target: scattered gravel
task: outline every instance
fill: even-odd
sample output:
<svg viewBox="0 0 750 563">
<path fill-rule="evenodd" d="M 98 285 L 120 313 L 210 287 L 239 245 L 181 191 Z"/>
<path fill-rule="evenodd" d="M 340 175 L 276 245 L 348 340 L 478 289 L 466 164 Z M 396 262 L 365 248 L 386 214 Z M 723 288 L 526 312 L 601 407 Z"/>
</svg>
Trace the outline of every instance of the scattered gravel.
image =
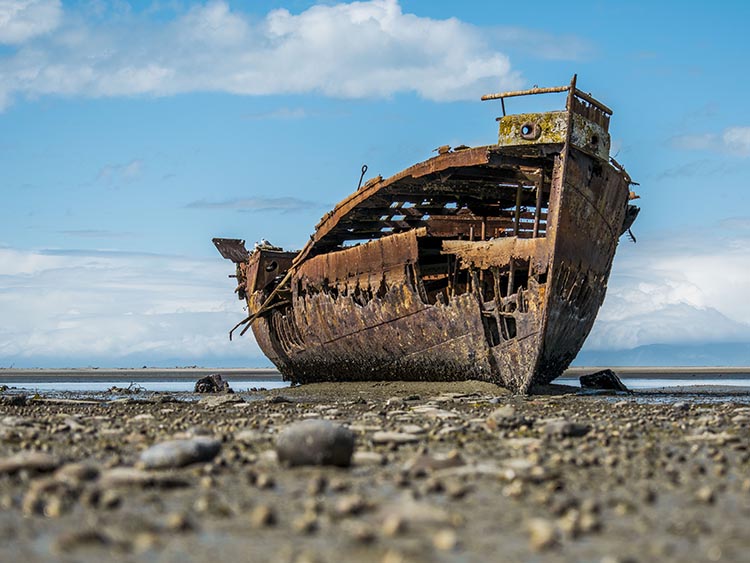
<svg viewBox="0 0 750 563">
<path fill-rule="evenodd" d="M 678 400 L 649 400 L 645 394 L 563 394 L 516 397 L 486 383 L 387 383 L 315 384 L 258 393 L 210 396 L 217 401 L 180 400 L 165 393 L 113 401 L 95 394 L 80 400 L 0 400 L 0 561 L 202 560 L 402 562 L 455 561 L 742 561 L 750 550 L 750 410 L 747 399 L 683 396 Z"/>
</svg>

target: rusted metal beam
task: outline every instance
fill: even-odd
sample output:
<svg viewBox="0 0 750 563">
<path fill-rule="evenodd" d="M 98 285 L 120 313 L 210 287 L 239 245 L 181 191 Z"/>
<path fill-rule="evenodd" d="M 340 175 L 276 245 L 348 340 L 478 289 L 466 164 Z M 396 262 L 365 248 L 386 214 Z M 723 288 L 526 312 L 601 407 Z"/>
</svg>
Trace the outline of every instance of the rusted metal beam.
<svg viewBox="0 0 750 563">
<path fill-rule="evenodd" d="M 483 95 L 481 98 L 482 101 L 487 101 L 521 96 L 541 94 L 552 93 L 566 92 L 571 88 L 568 86 L 561 86 L 557 87 L 534 88 L 523 90 L 503 92 Z"/>
</svg>

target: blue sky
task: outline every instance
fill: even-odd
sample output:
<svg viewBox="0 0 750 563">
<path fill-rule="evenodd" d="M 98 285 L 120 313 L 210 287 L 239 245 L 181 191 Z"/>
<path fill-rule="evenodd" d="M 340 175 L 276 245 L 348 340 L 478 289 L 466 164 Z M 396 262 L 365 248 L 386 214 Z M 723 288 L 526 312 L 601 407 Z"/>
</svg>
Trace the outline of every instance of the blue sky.
<svg viewBox="0 0 750 563">
<path fill-rule="evenodd" d="M 750 161 L 750 112 L 747 105 L 750 4 L 694 2 L 578 2 L 570 9 L 557 2 L 429 2 L 382 0 L 355 3 L 283 1 L 228 2 L 0 0 L 0 351 L 0 366 L 268 365 L 251 338 L 229 343 L 226 331 L 243 316 L 241 303 L 232 298 L 231 265 L 220 258 L 210 242 L 213 235 L 269 241 L 290 248 L 301 248 L 322 214 L 356 187 L 362 163 L 368 163 L 370 174 L 387 176 L 429 156 L 441 144 L 490 144 L 496 137 L 497 103 L 478 101 L 482 94 L 506 89 L 566 84 L 578 72 L 578 84 L 613 108 L 613 152 L 640 185 L 642 212 L 634 228 L 638 243 L 621 242 L 607 298 L 583 355 L 613 351 L 626 364 L 629 350 L 655 345 L 710 347 L 730 343 L 750 351 L 750 213 L 746 167 Z M 559 96 L 507 102 L 509 111 L 549 109 L 564 103 Z"/>
</svg>

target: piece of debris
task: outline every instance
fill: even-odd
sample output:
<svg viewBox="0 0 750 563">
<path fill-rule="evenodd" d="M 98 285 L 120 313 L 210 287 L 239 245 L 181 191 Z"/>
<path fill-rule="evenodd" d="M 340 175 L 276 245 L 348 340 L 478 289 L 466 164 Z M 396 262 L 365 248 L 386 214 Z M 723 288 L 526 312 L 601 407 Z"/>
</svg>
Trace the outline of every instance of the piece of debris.
<svg viewBox="0 0 750 563">
<path fill-rule="evenodd" d="M 612 390 L 628 392 L 630 391 L 622 382 L 613 370 L 609 369 L 605 369 L 594 373 L 581 376 L 579 380 L 582 388 L 587 389 Z"/>
<path fill-rule="evenodd" d="M 233 391 L 226 380 L 224 380 L 221 374 L 215 373 L 204 377 L 198 380 L 195 384 L 194 392 L 199 393 L 233 393 Z"/>
</svg>

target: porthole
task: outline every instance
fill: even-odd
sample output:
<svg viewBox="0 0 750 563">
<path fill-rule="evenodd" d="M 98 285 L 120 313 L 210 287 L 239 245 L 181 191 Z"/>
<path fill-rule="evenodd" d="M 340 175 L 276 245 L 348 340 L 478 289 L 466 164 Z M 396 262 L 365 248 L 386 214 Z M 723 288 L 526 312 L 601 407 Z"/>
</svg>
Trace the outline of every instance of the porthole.
<svg viewBox="0 0 750 563">
<path fill-rule="evenodd" d="M 540 137 L 541 133 L 541 128 L 538 123 L 534 122 L 526 122 L 521 125 L 520 130 L 520 135 L 523 139 L 528 140 L 536 140 Z"/>
</svg>

